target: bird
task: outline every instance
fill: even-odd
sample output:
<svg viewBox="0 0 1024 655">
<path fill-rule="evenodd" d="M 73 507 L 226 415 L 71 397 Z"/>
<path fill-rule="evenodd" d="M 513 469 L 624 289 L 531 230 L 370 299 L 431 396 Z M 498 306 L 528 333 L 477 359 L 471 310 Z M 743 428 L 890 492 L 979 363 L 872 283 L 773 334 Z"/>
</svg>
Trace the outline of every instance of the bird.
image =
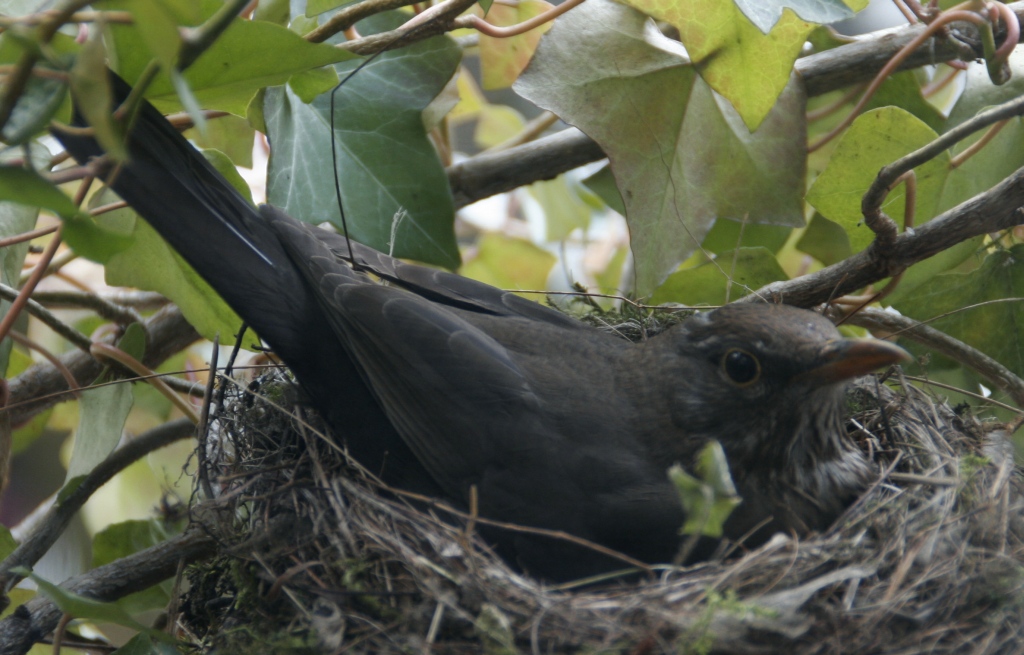
<svg viewBox="0 0 1024 655">
<path fill-rule="evenodd" d="M 820 313 L 780 304 L 735 303 L 695 315 L 646 340 L 633 343 L 534 301 L 452 273 L 405 262 L 296 219 L 269 205 L 256 207 L 242 197 L 157 110 L 143 101 L 126 138 L 127 160 L 114 163 L 88 131 L 53 129 L 53 134 L 79 163 L 88 164 L 206 280 L 290 369 L 304 394 L 354 459 L 391 486 L 435 498 L 494 522 L 480 527 L 480 534 L 506 561 L 525 573 L 550 581 L 576 580 L 624 567 L 608 550 L 648 564 L 671 562 L 681 550 L 686 512 L 666 471 L 676 463 L 690 471 L 705 445 L 719 442 L 741 501 L 724 524 L 724 540 L 750 548 L 780 532 L 803 535 L 828 528 L 869 483 L 874 468 L 843 428 L 844 390 L 851 379 L 908 358 L 900 347 L 883 341 L 847 339 Z M 687 561 L 709 557 L 720 540 L 704 538 Z M 116 101 L 123 100 L 131 89 L 112 73 Z M 87 125 L 76 106 L 73 125 Z M 497 524 L 525 526 L 536 530 L 511 530 Z"/>
</svg>

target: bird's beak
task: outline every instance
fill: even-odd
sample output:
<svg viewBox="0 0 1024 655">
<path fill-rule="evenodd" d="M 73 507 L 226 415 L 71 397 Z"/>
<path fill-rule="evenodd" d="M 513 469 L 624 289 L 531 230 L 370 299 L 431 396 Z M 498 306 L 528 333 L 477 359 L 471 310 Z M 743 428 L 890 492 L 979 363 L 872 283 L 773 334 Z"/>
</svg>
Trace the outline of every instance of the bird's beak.
<svg viewBox="0 0 1024 655">
<path fill-rule="evenodd" d="M 867 374 L 884 366 L 912 360 L 910 354 L 900 347 L 886 341 L 875 339 L 837 339 L 826 344 L 819 353 L 818 365 L 801 375 L 802 379 L 825 385 L 832 384 Z"/>
</svg>

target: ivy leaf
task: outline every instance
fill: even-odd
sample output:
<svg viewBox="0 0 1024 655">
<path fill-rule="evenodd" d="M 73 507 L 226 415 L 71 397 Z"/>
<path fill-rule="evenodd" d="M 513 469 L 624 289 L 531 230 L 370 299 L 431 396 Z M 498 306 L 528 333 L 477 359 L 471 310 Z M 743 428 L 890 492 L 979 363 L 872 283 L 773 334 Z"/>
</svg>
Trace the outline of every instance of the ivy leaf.
<svg viewBox="0 0 1024 655">
<path fill-rule="evenodd" d="M 553 255 L 528 241 L 492 233 L 484 236 L 478 244 L 476 257 L 464 264 L 458 273 L 462 275 L 504 289 L 546 289 L 548 276 L 556 261 Z"/>
<path fill-rule="evenodd" d="M 114 384 L 82 390 L 79 402 L 80 410 L 78 427 L 75 432 L 74 446 L 66 477 L 66 482 L 89 473 L 112 452 L 120 440 L 128 412 L 132 405 L 132 385 L 127 383 Z"/>
<path fill-rule="evenodd" d="M 143 289 L 158 291 L 177 304 L 186 318 L 202 336 L 210 339 L 219 334 L 221 343 L 226 345 L 233 342 L 233 335 L 237 334 L 241 320 L 181 256 L 168 246 L 166 242 L 143 220 L 136 220 L 133 227 L 131 247 L 115 254 L 106 261 L 105 271 L 107 284 L 118 286 L 128 286 Z"/>
<path fill-rule="evenodd" d="M 89 38 L 83 46 L 76 59 L 70 74 L 70 87 L 77 104 L 90 126 L 94 130 L 95 138 L 110 156 L 120 161 L 127 157 L 127 151 L 124 144 L 124 137 L 119 126 L 112 117 L 112 91 L 106 65 L 106 51 L 100 32 L 94 29 Z"/>
<path fill-rule="evenodd" d="M 784 9 L 790 9 L 803 20 L 811 23 L 828 24 L 851 18 L 856 13 L 841 0 L 733 0 L 736 5 L 751 22 L 755 24 L 762 33 L 767 34 L 782 16 Z M 858 11 L 867 5 L 868 0 L 860 0 L 856 3 Z"/>
<path fill-rule="evenodd" d="M 357 57 L 330 45 L 310 43 L 286 27 L 268 22 L 236 19 L 220 36 L 182 75 L 183 81 L 191 91 L 197 103 L 205 109 L 218 109 L 244 117 L 249 102 L 259 89 L 284 83 L 294 74 Z M 111 25 L 114 58 L 118 63 L 118 73 L 132 84 L 138 79 L 150 60 L 150 47 L 137 29 L 127 25 Z M 182 111 L 183 104 L 169 75 L 162 70 L 147 89 L 146 97 L 163 112 Z M 135 11 L 135 3 L 130 0 L 108 0 L 105 8 Z M 207 17 L 221 4 L 207 1 L 194 4 L 202 8 L 201 17 Z M 178 12 L 174 14 L 180 24 L 195 25 L 196 17 L 182 15 Z"/>
<path fill-rule="evenodd" d="M 724 451 L 718 441 L 712 439 L 699 453 L 696 467 L 696 475 L 691 475 L 678 464 L 673 465 L 668 471 L 669 478 L 676 487 L 687 518 L 680 531 L 683 535 L 700 535 L 715 538 L 721 537 L 724 531 L 724 524 L 733 510 L 741 501 L 733 482 Z"/>
<path fill-rule="evenodd" d="M 668 22 L 679 30 L 680 38 L 701 76 L 713 89 L 731 102 L 750 130 L 755 130 L 765 118 L 790 80 L 793 65 L 807 38 L 816 26 L 787 13 L 776 23 L 769 34 L 763 34 L 733 2 L 718 0 L 628 0 L 628 4 L 653 17 Z"/>
<path fill-rule="evenodd" d="M 739 298 L 769 283 L 788 278 L 772 252 L 762 247 L 751 247 L 722 253 L 712 261 L 673 273 L 655 292 L 651 298 L 653 304 L 677 303 L 693 306 L 718 306 Z"/>
<path fill-rule="evenodd" d="M 529 187 L 529 192 L 544 210 L 546 229 L 545 240 L 549 242 L 561 241 L 566 238 L 577 228 L 586 228 L 590 220 L 591 212 L 589 207 L 570 186 L 567 177 L 562 175 L 552 180 L 536 182 Z"/>
<path fill-rule="evenodd" d="M 482 84 L 485 89 L 491 90 L 509 87 L 526 67 L 534 53 L 542 35 L 550 29 L 552 23 L 548 22 L 525 33 L 507 38 L 496 38 L 481 34 L 479 40 L 480 56 L 482 72 Z M 511 26 L 533 18 L 553 8 L 554 6 L 542 0 L 522 0 L 513 6 L 502 4 L 492 5 L 485 16 L 488 22 L 498 26 Z"/>
<path fill-rule="evenodd" d="M 600 144 L 606 153 L 626 210 L 636 270 L 636 293 L 649 296 L 667 274 L 696 249 L 718 218 L 790 226 L 803 225 L 802 196 L 804 188 L 805 134 L 803 97 L 795 85 L 785 94 L 757 132 L 751 133 L 730 105 L 699 80 L 678 44 L 662 36 L 653 23 L 640 13 L 607 0 L 591 0 L 560 18 L 545 36 L 531 64 L 514 86 L 517 92 L 581 129 Z"/>
<path fill-rule="evenodd" d="M 102 602 L 76 594 L 46 580 L 23 568 L 19 567 L 13 571 L 32 579 L 38 586 L 41 593 L 47 597 L 64 613 L 76 618 L 94 622 L 111 623 L 129 628 L 144 634 L 149 639 L 173 643 L 173 638 L 159 630 L 151 629 L 135 620 L 117 604 Z"/>
<path fill-rule="evenodd" d="M 892 305 L 902 313 L 920 320 L 930 320 L 929 325 L 984 352 L 1009 368 L 1017 375 L 1024 375 L 1024 354 L 1020 347 L 1024 337 L 1024 302 L 1017 300 L 1024 295 L 1024 245 L 1017 245 L 1010 249 L 995 252 L 987 256 L 979 268 L 967 273 L 952 272 L 938 275 L 917 287 L 914 293 Z M 1007 298 L 1015 300 L 971 307 L 979 303 Z"/>
<path fill-rule="evenodd" d="M 16 203 L 25 207 L 46 209 L 63 218 L 76 218 L 81 213 L 68 196 L 50 182 L 34 171 L 18 166 L 0 166 L 0 197 L 6 202 Z"/>
<path fill-rule="evenodd" d="M 862 222 L 861 199 L 883 166 L 887 165 L 934 140 L 938 135 L 922 121 L 904 110 L 892 106 L 871 111 L 859 116 L 841 138 L 824 170 L 816 179 L 807 194 L 806 200 L 827 218 L 843 226 L 849 236 L 852 249 L 857 252 L 869 245 L 875 236 Z M 917 180 L 917 199 L 916 222 L 921 223 L 935 215 L 936 204 L 948 171 L 949 155 L 944 153 L 915 169 Z M 900 185 L 887 195 L 882 209 L 899 224 L 904 223 L 905 185 Z"/>
<path fill-rule="evenodd" d="M 268 201 L 295 217 L 315 223 L 329 221 L 342 230 L 335 194 L 335 169 L 332 162 L 331 139 L 337 139 L 338 173 L 350 236 L 383 252 L 455 269 L 460 261 L 453 230 L 454 211 L 446 174 L 423 126 L 422 112 L 445 87 L 460 63 L 461 51 L 448 37 L 437 37 L 382 54 L 339 89 L 332 138 L 329 94 L 320 95 L 312 104 L 305 104 L 287 88 L 267 89 L 264 114 L 272 147 L 268 175 Z M 390 13 L 359 23 L 362 34 L 395 27 L 403 17 Z M 348 63 L 337 67 L 342 78 L 356 66 Z"/>
</svg>

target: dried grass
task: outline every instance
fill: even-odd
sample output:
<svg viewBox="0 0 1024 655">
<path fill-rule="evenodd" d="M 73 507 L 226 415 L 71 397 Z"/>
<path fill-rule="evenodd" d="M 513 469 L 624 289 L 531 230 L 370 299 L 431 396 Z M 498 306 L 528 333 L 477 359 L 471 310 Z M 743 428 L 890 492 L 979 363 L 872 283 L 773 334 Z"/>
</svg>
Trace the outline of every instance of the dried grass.
<svg viewBox="0 0 1024 655">
<path fill-rule="evenodd" d="M 780 536 L 742 558 L 614 580 L 577 589 L 551 588 L 517 574 L 483 548 L 463 522 L 437 508 L 384 492 L 312 428 L 242 394 L 220 420 L 223 451 L 215 455 L 219 498 L 195 507 L 195 516 L 224 541 L 223 557 L 193 570 L 180 624 L 207 650 L 222 652 L 268 652 L 635 653 L 1015 653 L 1024 645 L 1024 487 L 1006 433 L 957 413 L 912 387 L 890 388 L 865 380 L 852 391 L 856 437 L 879 465 L 878 483 L 826 534 L 799 541 Z"/>
</svg>

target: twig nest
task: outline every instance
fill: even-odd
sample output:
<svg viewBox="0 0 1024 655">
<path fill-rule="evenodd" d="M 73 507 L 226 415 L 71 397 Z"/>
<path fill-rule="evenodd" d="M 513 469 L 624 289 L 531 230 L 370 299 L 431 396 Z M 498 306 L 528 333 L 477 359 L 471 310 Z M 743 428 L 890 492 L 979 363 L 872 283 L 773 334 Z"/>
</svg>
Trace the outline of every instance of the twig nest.
<svg viewBox="0 0 1024 655">
<path fill-rule="evenodd" d="M 1009 436 L 1000 425 L 987 425 L 907 385 L 895 391 L 866 377 L 850 391 L 850 432 L 877 465 L 879 479 L 827 533 L 799 541 L 781 535 L 741 557 L 679 569 L 662 566 L 653 576 L 633 575 L 575 589 L 549 587 L 513 571 L 440 506 L 391 492 L 353 465 L 330 439 L 318 432 L 316 419 L 297 409 L 292 416 L 242 392 L 235 393 L 218 419 L 216 457 L 210 464 L 218 497 L 196 506 L 196 516 L 224 542 L 223 555 L 214 561 L 193 567 L 181 622 L 206 649 L 226 653 L 307 649 L 313 652 L 557 652 L 874 652 L 1017 652 L 1024 634 L 1024 502 L 1021 473 L 1014 464 Z M 251 392 L 280 398 L 279 381 L 264 381 Z"/>
</svg>

